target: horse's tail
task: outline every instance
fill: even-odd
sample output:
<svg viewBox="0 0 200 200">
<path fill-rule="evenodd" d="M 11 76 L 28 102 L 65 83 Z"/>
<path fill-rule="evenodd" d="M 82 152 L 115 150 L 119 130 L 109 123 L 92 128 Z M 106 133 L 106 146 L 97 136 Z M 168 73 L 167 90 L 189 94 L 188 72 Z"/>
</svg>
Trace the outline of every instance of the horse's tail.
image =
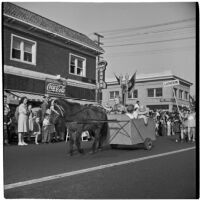
<svg viewBox="0 0 200 200">
<path fill-rule="evenodd" d="M 107 140 L 108 132 L 108 122 L 104 122 L 101 130 L 101 138 L 100 136 L 101 140 L 101 143 L 105 142 Z M 106 113 L 105 115 L 105 121 L 107 121 L 107 118 L 108 120 Z"/>
</svg>

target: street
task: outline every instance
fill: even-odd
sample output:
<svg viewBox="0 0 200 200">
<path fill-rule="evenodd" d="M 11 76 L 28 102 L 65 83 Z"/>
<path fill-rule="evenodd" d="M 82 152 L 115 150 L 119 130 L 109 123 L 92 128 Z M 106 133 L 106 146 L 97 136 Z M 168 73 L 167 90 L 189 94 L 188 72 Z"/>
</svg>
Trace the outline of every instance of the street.
<svg viewBox="0 0 200 200">
<path fill-rule="evenodd" d="M 196 164 L 195 149 L 195 145 L 191 143 L 176 143 L 173 137 L 159 137 L 154 143 L 153 149 L 149 151 L 143 149 L 141 144 L 131 149 L 111 149 L 108 145 L 101 151 L 95 154 L 89 154 L 91 142 L 82 142 L 83 146 L 86 151 L 85 155 L 80 155 L 77 153 L 71 158 L 67 153 L 69 145 L 64 142 L 52 144 L 47 144 L 37 145 L 31 144 L 27 146 L 21 147 L 13 145 L 4 147 L 4 180 L 5 198 L 54 198 L 67 199 L 110 198 L 114 199 L 119 198 L 124 199 L 129 198 L 133 199 L 138 198 L 195 198 L 196 192 L 196 176 L 195 168 Z"/>
</svg>

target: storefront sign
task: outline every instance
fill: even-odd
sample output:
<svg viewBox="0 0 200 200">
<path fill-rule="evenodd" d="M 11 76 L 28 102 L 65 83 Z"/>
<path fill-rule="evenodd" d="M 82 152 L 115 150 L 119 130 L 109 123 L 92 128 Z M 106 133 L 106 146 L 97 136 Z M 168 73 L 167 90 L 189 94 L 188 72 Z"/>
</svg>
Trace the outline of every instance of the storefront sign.
<svg viewBox="0 0 200 200">
<path fill-rule="evenodd" d="M 179 85 L 179 80 L 177 79 L 175 80 L 163 82 L 163 87 L 168 87 L 172 86 Z"/>
<path fill-rule="evenodd" d="M 56 80 L 48 79 L 46 79 L 46 86 L 45 84 L 46 94 L 48 94 L 58 96 L 65 96 L 66 86 L 67 85 L 65 85 L 61 82 Z"/>
<path fill-rule="evenodd" d="M 99 62 L 98 65 L 98 79 L 97 88 L 99 89 L 103 89 L 107 88 L 107 84 L 105 82 L 105 72 L 107 64 L 107 61 L 103 60 Z"/>
<path fill-rule="evenodd" d="M 161 97 L 160 102 L 175 102 L 175 99 L 173 98 L 162 98 Z"/>
</svg>

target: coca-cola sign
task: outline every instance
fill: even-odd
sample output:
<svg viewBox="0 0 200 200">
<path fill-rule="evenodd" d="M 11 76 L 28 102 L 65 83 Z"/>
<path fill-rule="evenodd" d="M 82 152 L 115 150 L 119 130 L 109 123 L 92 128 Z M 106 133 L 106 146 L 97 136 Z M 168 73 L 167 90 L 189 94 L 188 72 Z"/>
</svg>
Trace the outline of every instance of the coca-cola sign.
<svg viewBox="0 0 200 200">
<path fill-rule="evenodd" d="M 66 86 L 60 82 L 58 82 L 54 80 L 46 80 L 46 93 L 48 94 L 52 94 L 61 96 L 65 96 L 65 94 Z"/>
</svg>

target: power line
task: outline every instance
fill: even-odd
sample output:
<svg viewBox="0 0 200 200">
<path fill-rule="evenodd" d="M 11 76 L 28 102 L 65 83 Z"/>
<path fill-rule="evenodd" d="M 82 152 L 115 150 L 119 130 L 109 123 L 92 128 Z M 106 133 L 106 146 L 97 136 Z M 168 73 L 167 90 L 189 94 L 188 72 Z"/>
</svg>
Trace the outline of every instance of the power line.
<svg viewBox="0 0 200 200">
<path fill-rule="evenodd" d="M 97 31 L 103 33 L 105 36 L 106 32 L 108 34 L 115 34 L 119 32 L 126 32 L 132 30 L 140 30 L 144 29 L 157 27 L 169 25 L 175 24 L 182 23 L 190 21 L 194 21 L 196 19 L 194 18 L 190 18 L 188 19 L 178 20 L 169 22 L 156 24 L 152 25 L 145 26 L 135 27 L 129 28 L 117 29 L 113 30 Z"/>
<path fill-rule="evenodd" d="M 182 40 L 192 39 L 196 37 L 194 36 L 190 36 L 192 37 L 177 38 L 164 40 L 152 41 L 147 42 L 143 42 L 128 44 L 122 44 L 116 45 L 104 46 L 104 48 L 114 47 L 127 46 L 139 45 L 148 44 L 160 43 L 164 42 L 168 42 Z"/>
<path fill-rule="evenodd" d="M 122 52 L 112 53 L 108 53 L 107 56 L 112 57 L 123 57 L 134 56 L 142 54 L 153 54 L 160 53 L 176 51 L 181 51 L 179 50 L 184 51 L 194 49 L 195 46 L 186 46 L 184 47 L 173 48 L 157 49 L 152 50 L 136 51 Z"/>
<path fill-rule="evenodd" d="M 192 25 L 193 26 L 189 26 L 174 28 L 161 30 L 151 31 L 140 33 L 131 34 L 125 35 L 115 36 L 104 38 L 104 40 L 116 39 L 120 38 L 131 37 L 143 35 L 158 33 L 173 31 L 182 29 L 186 29 L 196 27 Z"/>
<path fill-rule="evenodd" d="M 134 38 L 120 39 L 106 42 L 105 45 L 115 45 L 119 44 L 119 45 L 124 43 L 131 42 L 138 42 L 142 40 L 143 42 L 149 40 L 149 41 L 155 39 L 159 39 L 159 38 L 163 39 L 166 38 L 164 39 L 171 38 L 168 36 L 172 35 L 170 36 L 177 37 L 186 37 L 186 36 L 188 37 L 194 34 L 194 31 L 186 32 L 187 31 L 183 32 L 178 32 L 171 34 L 168 33 L 167 35 L 158 35 L 160 36 L 154 35 L 142 35 Z"/>
</svg>

